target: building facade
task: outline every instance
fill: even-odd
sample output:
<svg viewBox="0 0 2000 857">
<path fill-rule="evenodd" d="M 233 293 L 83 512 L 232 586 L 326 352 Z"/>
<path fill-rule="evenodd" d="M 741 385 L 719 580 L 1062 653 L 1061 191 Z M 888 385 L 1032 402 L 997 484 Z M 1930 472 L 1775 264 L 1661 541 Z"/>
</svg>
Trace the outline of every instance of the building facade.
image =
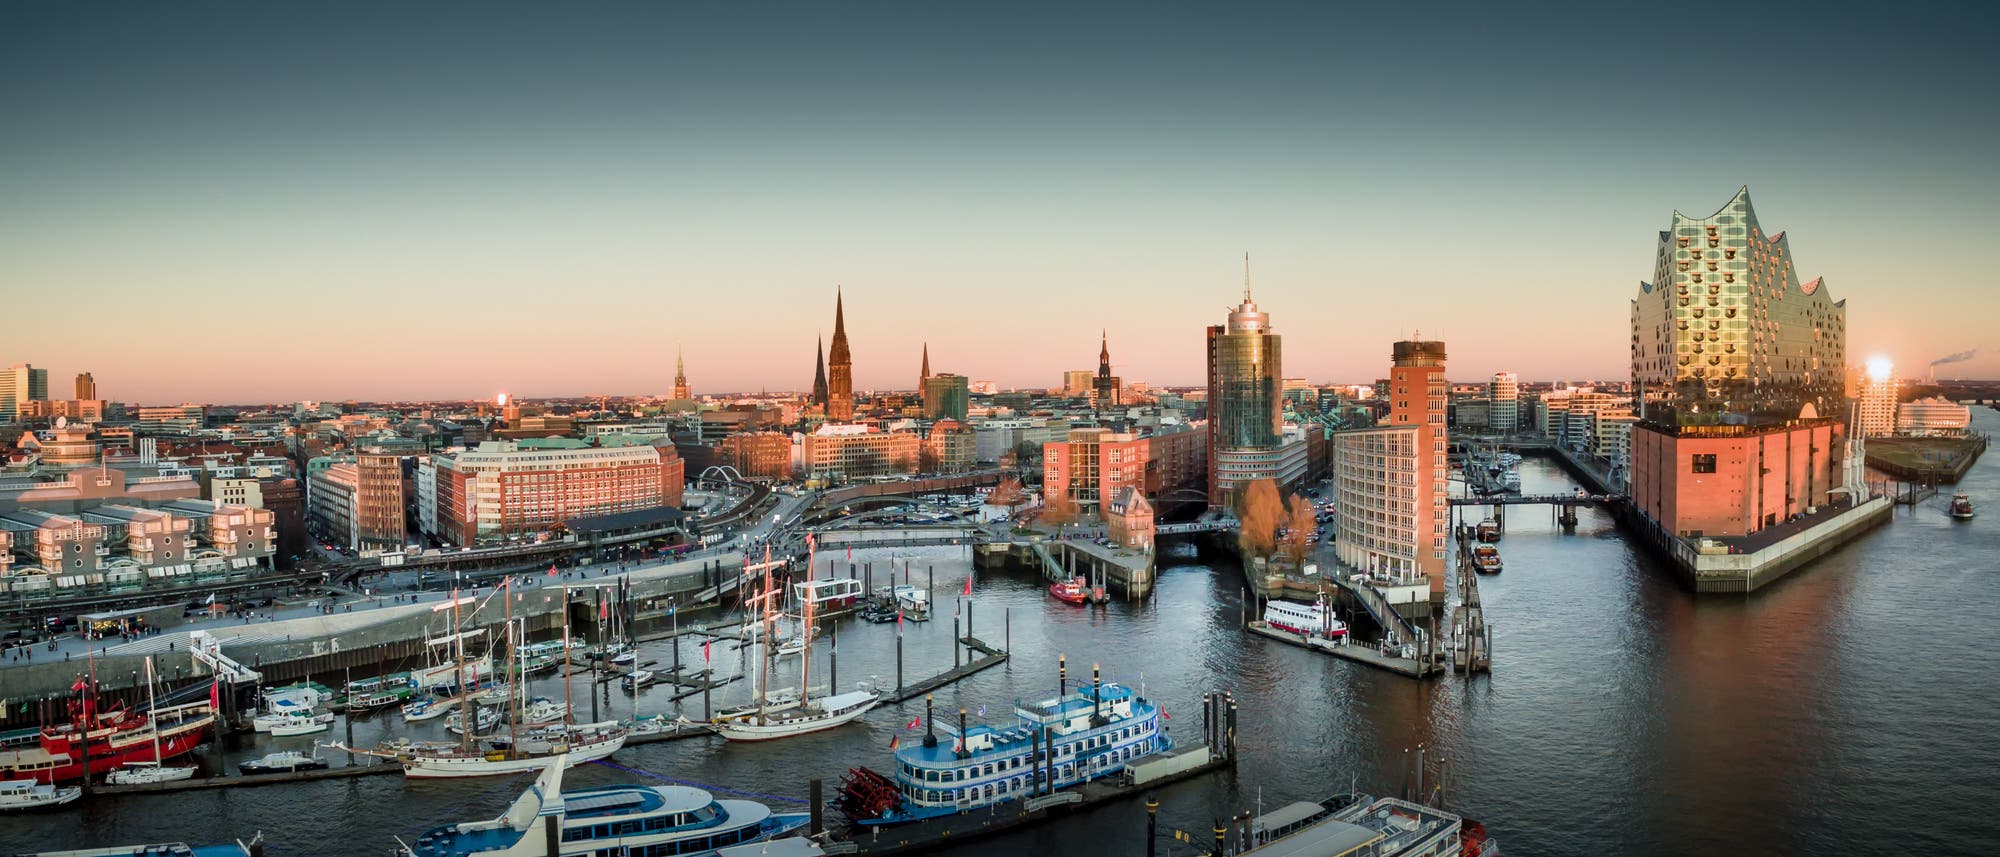
<svg viewBox="0 0 2000 857">
<path fill-rule="evenodd" d="M 1415 504 L 1412 512 L 1420 544 L 1415 559 L 1420 572 L 1429 578 L 1433 600 L 1443 597 L 1448 546 L 1448 442 L 1446 422 L 1450 388 L 1445 376 L 1446 351 L 1444 342 L 1432 340 L 1406 340 L 1393 344 L 1388 425 L 1415 427 L 1417 454 L 1410 464 L 1414 469 L 1406 475 L 1415 491 Z"/>
<path fill-rule="evenodd" d="M 719 445 L 722 459 L 746 478 L 779 481 L 791 478 L 793 445 L 792 437 L 782 432 L 763 431 L 734 434 L 724 439 Z"/>
<path fill-rule="evenodd" d="M 0 417 L 19 422 L 22 410 L 27 407 L 28 402 L 49 400 L 47 369 L 35 369 L 31 364 L 21 363 L 0 371 Z"/>
<path fill-rule="evenodd" d="M 922 412 L 925 419 L 935 420 L 948 419 L 963 422 L 969 417 L 970 387 L 968 377 L 951 373 L 941 373 L 925 378 L 922 382 Z"/>
<path fill-rule="evenodd" d="M 1398 424 L 1333 433 L 1331 444 L 1336 555 L 1344 566 L 1376 576 L 1387 576 L 1404 585 L 1427 578 L 1427 565 L 1421 561 L 1433 550 L 1427 519 L 1418 512 L 1427 506 L 1418 475 L 1429 455 L 1419 424 Z"/>
<path fill-rule="evenodd" d="M 885 476 L 914 473 L 918 465 L 923 439 L 913 432 L 885 432 L 874 426 L 861 424 L 824 425 L 804 437 L 802 450 L 803 472 L 807 479 L 835 483 Z"/>
<path fill-rule="evenodd" d="M 1940 396 L 1921 399 L 1901 404 L 1898 409 L 1897 430 L 1899 434 L 1915 436 L 1952 436 L 1963 435 L 1969 430 L 1971 418 L 1969 407 L 1951 401 Z"/>
<path fill-rule="evenodd" d="M 579 440 L 552 439 L 517 441 L 488 441 L 471 450 L 434 455 L 438 538 L 453 544 L 469 545 L 537 535 L 571 519 L 680 505 L 685 479 L 684 464 L 672 447 L 639 443 L 593 446 Z"/>
<path fill-rule="evenodd" d="M 1830 504 L 1845 471 L 1845 303 L 1834 301 L 1822 278 L 1802 281 L 1786 235 L 1763 233 L 1745 188 L 1705 219 L 1674 213 L 1668 229 L 1658 235 L 1653 282 L 1642 282 L 1632 305 L 1632 372 L 1640 410 L 1631 438 L 1631 494 L 1637 509 L 1663 531 L 1680 538 L 1748 536 Z"/>
<path fill-rule="evenodd" d="M 1497 432 L 1510 434 L 1520 429 L 1520 399 L 1519 378 L 1514 372 L 1496 372 L 1488 384 L 1488 401 L 1487 426 Z"/>
<path fill-rule="evenodd" d="M 1855 410 L 1856 431 L 1863 437 L 1882 437 L 1894 434 L 1897 429 L 1898 416 L 1899 380 L 1885 372 L 1881 377 L 1866 376 L 1859 386 Z"/>
<path fill-rule="evenodd" d="M 1208 327 L 1206 337 L 1209 450 L 1209 505 L 1226 506 L 1238 486 L 1263 478 L 1276 479 L 1282 487 L 1297 479 L 1305 471 L 1305 452 L 1302 435 L 1295 455 L 1287 454 L 1282 418 L 1282 339 L 1272 331 L 1270 317 L 1255 304 L 1251 296 L 1246 260 L 1245 286 L 1242 302 L 1229 313 L 1226 324 Z"/>
</svg>

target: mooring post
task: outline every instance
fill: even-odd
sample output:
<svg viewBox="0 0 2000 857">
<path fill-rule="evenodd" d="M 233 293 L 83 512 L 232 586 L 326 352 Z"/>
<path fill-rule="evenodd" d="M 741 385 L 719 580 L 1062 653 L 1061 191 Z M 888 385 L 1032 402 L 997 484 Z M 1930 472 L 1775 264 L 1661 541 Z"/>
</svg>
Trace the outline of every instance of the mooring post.
<svg viewBox="0 0 2000 857">
<path fill-rule="evenodd" d="M 954 658 L 954 669 L 961 667 L 960 624 L 960 616 L 955 608 L 954 619 L 953 646 L 952 646 Z"/>
<path fill-rule="evenodd" d="M 904 686 L 904 641 L 901 618 L 899 614 L 896 638 L 896 683 L 898 695 L 902 693 Z"/>
<path fill-rule="evenodd" d="M 823 782 L 820 778 L 814 778 L 809 781 L 810 822 L 809 831 L 810 836 L 817 838 L 823 831 L 823 802 L 822 798 Z M 561 825 L 549 825 L 553 828 Z"/>
<path fill-rule="evenodd" d="M 1154 794 L 1149 792 L 1146 799 L 1147 818 L 1146 841 L 1146 857 L 1156 857 L 1158 800 Z"/>
</svg>

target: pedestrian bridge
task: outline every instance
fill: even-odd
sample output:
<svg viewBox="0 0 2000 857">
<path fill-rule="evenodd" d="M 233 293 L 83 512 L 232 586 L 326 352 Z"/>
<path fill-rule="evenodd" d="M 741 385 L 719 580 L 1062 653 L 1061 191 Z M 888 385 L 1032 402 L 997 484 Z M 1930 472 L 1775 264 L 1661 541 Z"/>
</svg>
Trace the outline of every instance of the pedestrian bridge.
<svg viewBox="0 0 2000 857">
<path fill-rule="evenodd" d="M 1234 532 L 1240 524 L 1234 520 L 1215 520 L 1183 523 L 1160 524 L 1155 527 L 1155 535 L 1178 535 L 1215 532 Z"/>
<path fill-rule="evenodd" d="M 1451 498 L 1447 501 L 1450 506 L 1469 506 L 1546 505 L 1568 506 L 1589 505 L 1608 505 L 1629 500 L 1628 494 L 1571 494 L 1520 495 L 1492 495 L 1470 498 Z"/>
</svg>

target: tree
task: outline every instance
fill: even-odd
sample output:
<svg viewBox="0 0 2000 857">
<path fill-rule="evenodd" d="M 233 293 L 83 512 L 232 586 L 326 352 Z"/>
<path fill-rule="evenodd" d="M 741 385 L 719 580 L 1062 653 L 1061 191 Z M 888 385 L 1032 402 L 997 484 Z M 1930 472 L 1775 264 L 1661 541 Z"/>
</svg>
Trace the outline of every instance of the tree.
<svg viewBox="0 0 2000 857">
<path fill-rule="evenodd" d="M 1006 507 L 1011 512 L 1016 508 L 1026 503 L 1027 499 L 1021 483 L 1019 479 L 1011 477 L 1001 480 L 988 497 L 988 504 Z"/>
<path fill-rule="evenodd" d="M 1294 494 L 1287 501 L 1286 531 L 1282 541 L 1283 555 L 1295 565 L 1302 567 L 1312 548 L 1311 538 L 1317 524 L 1316 516 L 1311 501 L 1304 496 Z"/>
<path fill-rule="evenodd" d="M 919 448 L 917 456 L 917 470 L 922 473 L 935 473 L 941 469 L 941 457 L 937 449 L 929 443 L 925 443 Z"/>
<path fill-rule="evenodd" d="M 1239 544 L 1246 558 L 1270 557 L 1276 548 L 1276 531 L 1284 515 L 1284 507 L 1275 483 L 1269 479 L 1259 479 L 1251 482 L 1241 488 L 1237 495 L 1236 512 L 1239 522 Z"/>
</svg>

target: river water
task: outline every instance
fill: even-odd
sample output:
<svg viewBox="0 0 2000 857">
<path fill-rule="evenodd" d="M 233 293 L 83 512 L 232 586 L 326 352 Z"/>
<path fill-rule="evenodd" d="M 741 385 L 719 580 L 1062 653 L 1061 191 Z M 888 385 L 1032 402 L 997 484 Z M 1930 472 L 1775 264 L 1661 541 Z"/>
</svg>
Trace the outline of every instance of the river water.
<svg viewBox="0 0 2000 857">
<path fill-rule="evenodd" d="M 1156 598 L 1094 611 L 1055 604 L 1028 575 L 984 575 L 974 586 L 974 633 L 997 646 L 1011 635 L 1013 660 L 938 693 L 939 717 L 962 706 L 1000 720 L 1016 696 L 1053 690 L 1057 653 L 1067 653 L 1074 681 L 1100 661 L 1108 678 L 1143 686 L 1176 716 L 1169 726 L 1191 741 L 1199 734 L 1199 694 L 1227 687 L 1241 705 L 1241 760 L 1235 771 L 1161 789 L 1161 828 L 1183 828 L 1203 842 L 1213 817 L 1349 789 L 1394 794 L 1405 782 L 1405 749 L 1426 745 L 1429 775 L 1451 808 L 1483 821 L 1509 853 L 1543 855 L 1982 853 L 1999 837 L 2000 747 L 1991 738 L 2000 700 L 2000 457 L 1987 456 L 1961 484 L 1985 514 L 1969 524 L 1947 519 L 1942 496 L 1749 598 L 1696 598 L 1599 512 L 1586 510 L 1574 533 L 1560 533 L 1544 510 L 1514 509 L 1503 547 L 1507 571 L 1480 584 L 1497 646 L 1493 675 L 1420 683 L 1249 635 L 1238 629 L 1241 577 L 1225 558 L 1183 551 L 1166 558 Z M 0 852 L 182 839 L 208 843 L 263 830 L 273 855 L 379 855 L 431 825 L 499 815 L 523 780 L 406 783 L 393 776 L 90 801 L 62 813 L 0 819 Z M 787 800 L 803 799 L 808 777 L 826 778 L 830 794 L 849 765 L 885 766 L 889 743 L 923 710 L 921 701 L 881 709 L 847 728 L 760 746 L 700 739 L 627 748 L 615 760 L 630 769 Z M 967 855 L 1143 855 L 1144 808 L 1135 800 L 952 852 Z M 912 679 L 950 667 L 951 606 L 970 569 L 962 547 L 858 551 L 880 580 L 889 563 L 911 563 L 917 584 L 934 568 L 940 609 L 932 623 L 906 625 L 906 673 Z M 847 620 L 839 626 L 840 685 L 870 677 L 893 685 L 895 628 Z M 1526 492 L 1567 490 L 1572 482 L 1549 462 L 1532 459 L 1520 466 Z M 649 777 L 591 764 L 568 775 L 580 787 Z M 263 739 L 218 752 L 229 763 L 308 741 Z M 356 728 L 362 742 L 409 729 L 392 715 Z M 637 699 L 640 714 L 674 710 L 663 687 Z M 1977 429 L 2000 431 L 2000 413 L 1975 408 Z M 633 698 L 613 689 L 606 705 L 621 716 L 633 710 Z M 646 657 L 672 663 L 670 643 L 642 645 Z M 700 661 L 700 645 L 688 643 L 682 658 Z M 716 701 L 741 699 L 741 682 Z M 561 696 L 553 680 L 536 692 Z M 720 663 L 741 657 L 715 648 Z"/>
</svg>

